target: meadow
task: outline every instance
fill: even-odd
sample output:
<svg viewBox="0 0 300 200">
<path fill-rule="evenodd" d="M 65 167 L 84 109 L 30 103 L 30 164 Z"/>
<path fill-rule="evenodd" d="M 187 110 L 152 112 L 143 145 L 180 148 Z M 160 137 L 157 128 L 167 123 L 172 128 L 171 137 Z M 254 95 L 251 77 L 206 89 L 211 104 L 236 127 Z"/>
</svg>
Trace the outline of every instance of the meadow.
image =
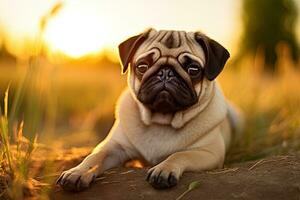
<svg viewBox="0 0 300 200">
<path fill-rule="evenodd" d="M 26 196 L 47 199 L 47 194 L 53 187 L 54 180 L 61 170 L 79 161 L 90 151 L 92 147 L 106 136 L 113 122 L 114 116 L 114 106 L 119 94 L 126 85 L 126 76 L 121 74 L 120 65 L 105 58 L 97 61 L 84 60 L 79 62 L 59 63 L 51 63 L 42 57 L 39 57 L 36 66 L 38 70 L 31 68 L 32 63 L 13 62 L 2 59 L 0 69 L 1 123 L 1 148 L 0 195 L 8 199 L 22 199 Z M 233 59 L 228 63 L 218 79 L 226 97 L 240 108 L 245 118 L 245 124 L 242 138 L 233 145 L 227 156 L 226 165 L 267 157 L 273 155 L 283 155 L 300 150 L 300 66 L 293 63 L 289 57 L 289 51 L 285 46 L 281 46 L 278 50 L 279 59 L 276 72 L 272 74 L 264 72 L 264 64 L 263 55 L 250 56 L 238 62 Z M 15 101 L 19 101 L 17 107 Z"/>
</svg>

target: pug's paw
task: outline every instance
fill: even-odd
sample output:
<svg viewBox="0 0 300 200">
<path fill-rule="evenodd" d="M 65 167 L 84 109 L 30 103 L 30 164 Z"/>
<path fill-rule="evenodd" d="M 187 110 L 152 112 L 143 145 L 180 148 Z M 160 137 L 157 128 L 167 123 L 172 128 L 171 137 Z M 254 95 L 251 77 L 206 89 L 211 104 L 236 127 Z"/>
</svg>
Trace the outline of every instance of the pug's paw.
<svg viewBox="0 0 300 200">
<path fill-rule="evenodd" d="M 180 175 L 180 170 L 172 167 L 167 164 L 163 163 L 161 163 L 148 170 L 146 179 L 154 188 L 159 189 L 164 189 L 173 187 L 176 185 L 177 185 Z"/>
<path fill-rule="evenodd" d="M 92 168 L 85 168 L 78 166 L 63 172 L 58 179 L 57 178 L 56 184 L 60 185 L 63 189 L 69 191 L 78 192 L 83 190 L 89 187 L 91 183 L 95 180 L 98 174 L 96 169 Z"/>
</svg>

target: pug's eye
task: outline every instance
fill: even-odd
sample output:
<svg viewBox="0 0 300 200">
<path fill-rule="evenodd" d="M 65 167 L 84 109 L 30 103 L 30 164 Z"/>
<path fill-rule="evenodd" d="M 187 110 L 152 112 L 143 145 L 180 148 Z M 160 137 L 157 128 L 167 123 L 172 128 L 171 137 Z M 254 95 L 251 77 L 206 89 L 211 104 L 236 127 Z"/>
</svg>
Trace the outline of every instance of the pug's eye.
<svg viewBox="0 0 300 200">
<path fill-rule="evenodd" d="M 144 74 L 148 69 L 148 65 L 146 64 L 141 64 L 137 66 L 137 70 L 140 74 Z"/>
<path fill-rule="evenodd" d="M 201 71 L 201 69 L 199 65 L 194 63 L 193 63 L 189 65 L 188 66 L 187 71 L 189 75 L 193 77 L 198 76 Z"/>
</svg>

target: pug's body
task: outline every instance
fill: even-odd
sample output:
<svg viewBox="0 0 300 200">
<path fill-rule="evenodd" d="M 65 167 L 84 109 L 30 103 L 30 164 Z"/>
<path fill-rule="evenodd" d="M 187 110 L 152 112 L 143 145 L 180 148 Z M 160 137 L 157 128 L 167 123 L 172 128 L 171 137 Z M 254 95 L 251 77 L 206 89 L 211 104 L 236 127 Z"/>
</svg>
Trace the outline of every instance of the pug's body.
<svg viewBox="0 0 300 200">
<path fill-rule="evenodd" d="M 147 181 L 154 187 L 159 189 L 168 188 L 176 185 L 183 172 L 208 170 L 222 167 L 224 162 L 226 152 L 233 138 L 240 130 L 241 123 L 236 111 L 225 99 L 215 79 L 222 70 L 229 56 L 228 51 L 218 43 L 199 32 L 169 31 L 157 31 L 152 28 L 137 36 L 132 37 L 120 44 L 119 51 L 124 73 L 130 68 L 128 75 L 128 87 L 122 94 L 116 106 L 116 120 L 107 138 L 96 147 L 91 154 L 84 159 L 81 164 L 63 173 L 57 181 L 65 190 L 79 191 L 88 187 L 93 180 L 107 169 L 120 165 L 131 159 L 142 159 L 152 166 L 147 173 Z"/>
</svg>

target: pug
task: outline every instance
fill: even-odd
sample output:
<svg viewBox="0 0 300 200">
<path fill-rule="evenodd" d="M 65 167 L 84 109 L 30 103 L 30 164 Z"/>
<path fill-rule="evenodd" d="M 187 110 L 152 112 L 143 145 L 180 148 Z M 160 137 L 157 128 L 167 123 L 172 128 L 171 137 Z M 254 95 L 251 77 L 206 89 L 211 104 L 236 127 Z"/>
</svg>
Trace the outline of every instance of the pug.
<svg viewBox="0 0 300 200">
<path fill-rule="evenodd" d="M 79 191 L 88 188 L 93 181 L 106 170 L 121 165 L 128 160 L 140 159 L 153 166 L 147 171 L 146 180 L 155 188 L 160 189 L 169 188 L 175 186 L 184 172 L 189 171 L 195 172 L 214 169 L 223 167 L 226 151 L 240 128 L 241 121 L 237 112 L 225 99 L 215 79 L 219 75 L 230 55 L 228 51 L 219 43 L 200 32 L 192 32 L 150 29 L 140 34 L 132 37 L 118 45 L 123 74 L 128 71 L 128 88 L 124 90 L 117 103 L 115 114 L 116 120 L 107 137 L 77 166 L 62 173 L 56 182 L 66 190 Z"/>
</svg>

